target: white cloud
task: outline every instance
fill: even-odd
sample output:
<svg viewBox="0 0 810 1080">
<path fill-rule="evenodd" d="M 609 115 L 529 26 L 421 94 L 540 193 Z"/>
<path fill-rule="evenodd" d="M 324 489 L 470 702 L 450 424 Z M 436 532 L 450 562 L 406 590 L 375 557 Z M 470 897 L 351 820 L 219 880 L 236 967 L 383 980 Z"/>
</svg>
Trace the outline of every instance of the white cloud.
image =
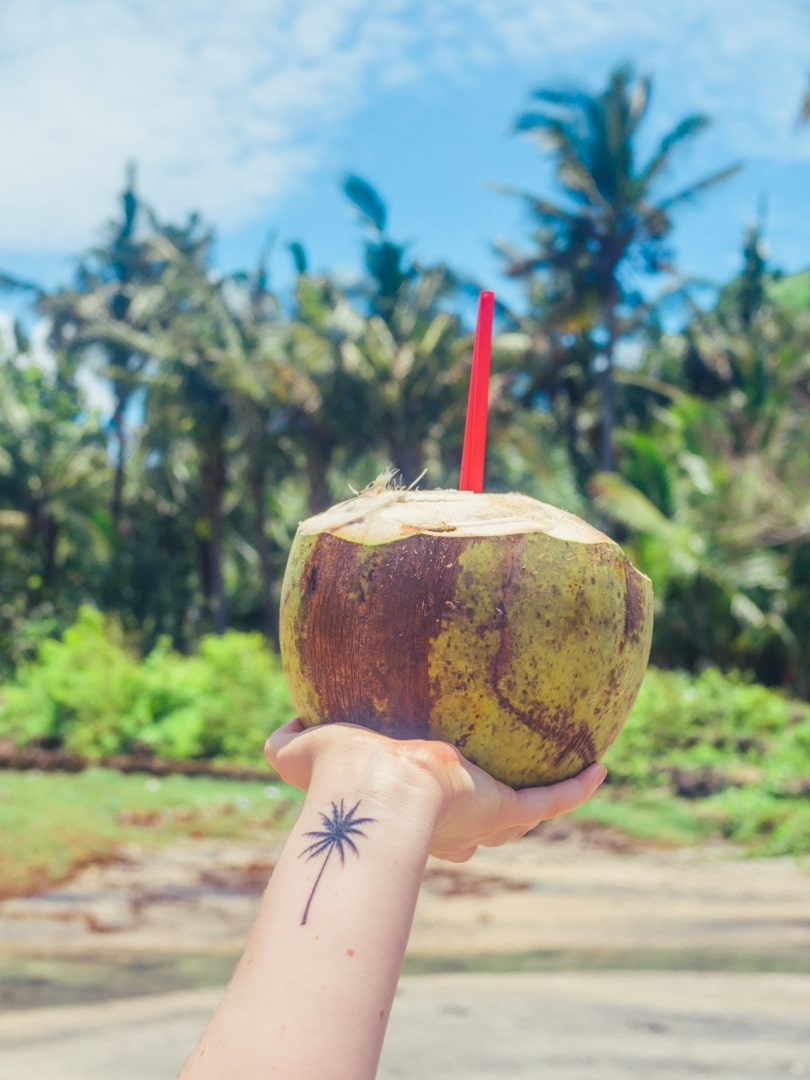
<svg viewBox="0 0 810 1080">
<path fill-rule="evenodd" d="M 303 172 L 316 165 L 334 125 L 359 104 L 364 75 L 376 59 L 391 53 L 389 23 L 365 0 L 337 3 L 319 0 L 301 6 L 301 15 L 289 17 L 285 0 L 259 5 L 250 0 L 234 0 L 229 5 L 202 0 L 168 5 L 152 0 L 137 4 L 82 0 L 69 4 L 35 0 L 15 0 L 0 16 L 0 39 L 4 47 L 0 70 L 0 126 L 13 167 L 0 170 L 0 244 L 6 247 L 63 246 L 82 240 L 109 204 L 110 192 L 119 189 L 126 161 L 138 160 L 145 189 L 154 193 L 163 213 L 184 214 L 191 205 L 225 225 L 249 219 L 258 201 L 285 192 Z"/>
<path fill-rule="evenodd" d="M 129 160 L 138 160 L 142 188 L 165 216 L 182 217 L 194 206 L 223 229 L 243 225 L 321 166 L 353 116 L 390 90 L 430 79 L 459 80 L 520 64 L 540 83 L 568 75 L 601 84 L 608 66 L 626 55 L 656 74 L 658 112 L 671 122 L 693 108 L 720 115 L 733 153 L 786 159 L 810 151 L 810 140 L 798 141 L 793 125 L 810 55 L 810 15 L 793 0 L 755 4 L 746 0 L 646 0 L 450 0 L 174 0 L 6 0 L 0 11 L 0 124 L 7 162 L 0 172 L 0 249 L 63 251 L 83 245 L 109 211 Z"/>
<path fill-rule="evenodd" d="M 544 84 L 560 75 L 600 90 L 608 67 L 624 58 L 635 62 L 639 69 L 655 75 L 657 112 L 671 125 L 687 112 L 700 111 L 722 120 L 728 142 L 736 147 L 736 155 L 788 159 L 810 154 L 810 143 L 798 144 L 794 125 L 810 65 L 810 6 L 794 0 L 771 0 L 760 5 L 746 0 L 659 0 L 573 0 L 557 5 L 529 0 L 514 0 L 502 6 L 498 0 L 480 0 L 480 5 L 501 45 L 514 57 L 536 57 L 544 40 L 547 71 L 538 81 Z"/>
</svg>

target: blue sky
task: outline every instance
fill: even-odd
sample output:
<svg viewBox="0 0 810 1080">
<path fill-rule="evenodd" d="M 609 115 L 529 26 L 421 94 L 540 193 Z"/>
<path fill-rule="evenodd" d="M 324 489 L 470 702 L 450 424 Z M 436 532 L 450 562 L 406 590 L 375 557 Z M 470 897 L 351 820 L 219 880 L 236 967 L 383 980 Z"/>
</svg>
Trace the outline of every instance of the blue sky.
<svg viewBox="0 0 810 1080">
<path fill-rule="evenodd" d="M 177 220 L 198 209 L 218 232 L 218 260 L 223 269 L 252 266 L 268 232 L 278 237 L 272 270 L 280 284 L 291 274 L 283 246 L 293 239 L 305 244 L 312 268 L 350 273 L 360 265 L 360 235 L 338 186 L 347 170 L 373 182 L 388 203 L 391 237 L 408 241 L 421 261 L 444 260 L 498 292 L 506 289 L 490 245 L 498 237 L 520 243 L 528 228 L 520 203 L 490 189 L 496 183 L 552 195 L 549 165 L 534 145 L 509 133 L 533 86 L 603 87 L 612 67 L 626 59 L 655 79 L 648 131 L 651 144 L 688 112 L 707 112 L 715 122 L 684 156 L 663 190 L 742 158 L 747 166 L 737 178 L 681 212 L 675 242 L 682 270 L 722 281 L 737 269 L 742 233 L 764 200 L 767 244 L 774 264 L 790 271 L 810 266 L 810 125 L 797 126 L 799 105 L 810 75 L 810 0 L 462 0 L 12 0 L 0 7 L 0 125 L 4 146 L 0 183 L 0 269 L 35 278 L 48 287 L 68 279 L 73 256 L 97 240 L 102 226 L 116 211 L 127 160 L 138 162 L 140 191 L 162 217 Z"/>
</svg>

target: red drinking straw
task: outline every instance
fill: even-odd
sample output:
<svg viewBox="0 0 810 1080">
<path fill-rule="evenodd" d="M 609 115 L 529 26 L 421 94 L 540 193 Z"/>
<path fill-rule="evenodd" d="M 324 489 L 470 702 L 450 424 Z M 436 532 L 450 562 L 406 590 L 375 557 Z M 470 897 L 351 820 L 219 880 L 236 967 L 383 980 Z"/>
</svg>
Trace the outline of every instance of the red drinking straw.
<svg viewBox="0 0 810 1080">
<path fill-rule="evenodd" d="M 460 490 L 481 493 L 483 488 L 490 368 L 492 327 L 494 306 L 494 292 L 483 290 L 480 294 L 475 335 L 459 486 Z"/>
</svg>

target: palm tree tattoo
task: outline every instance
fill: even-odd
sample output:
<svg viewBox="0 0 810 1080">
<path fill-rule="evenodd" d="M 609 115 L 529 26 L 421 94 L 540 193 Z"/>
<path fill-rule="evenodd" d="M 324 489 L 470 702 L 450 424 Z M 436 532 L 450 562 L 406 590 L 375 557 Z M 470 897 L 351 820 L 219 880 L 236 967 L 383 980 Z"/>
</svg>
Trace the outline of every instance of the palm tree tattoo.
<svg viewBox="0 0 810 1080">
<path fill-rule="evenodd" d="M 352 837 L 366 836 L 360 826 L 377 821 L 370 817 L 354 817 L 360 805 L 360 800 L 347 812 L 342 798 L 339 807 L 333 801 L 331 816 L 320 813 L 324 828 L 320 830 L 306 832 L 305 836 L 315 838 L 313 842 L 299 854 L 299 858 L 305 857 L 309 860 L 325 853 L 325 857 L 312 888 L 302 917 L 300 925 L 306 925 L 313 897 L 332 853 L 337 849 L 342 865 L 345 861 L 345 852 L 348 847 L 359 856 L 359 851 Z"/>
</svg>

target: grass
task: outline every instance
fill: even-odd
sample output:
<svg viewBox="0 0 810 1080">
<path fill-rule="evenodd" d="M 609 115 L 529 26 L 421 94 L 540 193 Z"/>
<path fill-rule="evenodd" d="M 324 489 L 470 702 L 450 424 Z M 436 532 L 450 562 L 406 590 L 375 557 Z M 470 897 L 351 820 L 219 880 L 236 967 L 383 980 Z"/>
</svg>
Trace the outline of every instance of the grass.
<svg viewBox="0 0 810 1080">
<path fill-rule="evenodd" d="M 156 847 L 191 838 L 252 839 L 258 834 L 288 829 L 300 805 L 302 794 L 277 781 L 258 782 L 176 776 L 157 778 L 139 774 L 124 774 L 101 768 L 90 768 L 78 773 L 5 772 L 0 785 L 0 835 L 4 836 L 0 858 L 0 897 L 31 894 L 67 879 L 82 866 L 115 859 L 125 846 Z M 593 800 L 574 813 L 574 820 L 612 827 L 635 839 L 666 845 L 692 844 L 723 836 L 722 821 L 711 800 L 688 802 L 655 790 L 643 793 L 606 788 Z"/>
<path fill-rule="evenodd" d="M 760 855 L 802 855 L 810 849 L 810 708 L 764 688 L 708 670 L 697 677 L 651 669 L 624 732 L 606 758 L 612 780 L 575 815 L 578 820 L 608 826 L 638 840 L 667 845 L 692 844 L 721 839 L 735 843 L 742 852 Z M 191 837 L 252 838 L 260 831 L 286 829 L 302 796 L 276 781 L 254 782 L 199 777 L 130 775 L 92 767 L 80 773 L 0 772 L 0 896 L 28 894 L 64 879 L 85 863 L 113 859 L 125 844 L 160 845 Z M 226 765 L 229 757 L 220 754 L 214 759 Z"/>
<path fill-rule="evenodd" d="M 114 859 L 125 845 L 160 846 L 185 838 L 250 838 L 263 831 L 287 828 L 303 796 L 280 782 L 249 782 L 175 776 L 159 778 L 94 768 L 77 773 L 4 772 L 0 784 L 0 834 L 4 838 L 0 855 L 0 896 L 27 895 L 69 878 L 82 865 Z"/>
<path fill-rule="evenodd" d="M 664 846 L 693 845 L 722 836 L 715 822 L 708 818 L 699 803 L 684 801 L 658 789 L 645 792 L 614 790 L 607 786 L 595 798 L 578 809 L 572 816 L 574 820 L 611 827 L 637 840 Z"/>
<path fill-rule="evenodd" d="M 109 769 L 89 768 L 80 773 L 4 772 L 0 786 L 0 835 L 4 836 L 0 858 L 0 897 L 31 894 L 67 879 L 84 865 L 115 859 L 125 846 L 156 847 L 191 838 L 253 839 L 258 834 L 288 829 L 300 805 L 303 794 L 277 781 L 238 781 L 200 777 L 171 776 L 158 778 L 140 774 L 123 774 Z M 660 844 L 693 844 L 718 835 L 716 822 L 696 805 L 654 792 L 644 793 L 605 790 L 574 814 L 575 820 L 613 827 L 633 838 Z"/>
<path fill-rule="evenodd" d="M 785 798 L 756 786 L 727 789 L 714 795 L 698 799 L 682 799 L 662 787 L 641 791 L 630 788 L 607 786 L 595 799 L 578 809 L 573 816 L 576 820 L 612 827 L 630 837 L 662 846 L 694 845 L 709 841 L 724 841 L 735 846 L 741 855 L 765 857 L 787 856 L 804 857 L 810 850 L 810 798 Z"/>
</svg>

